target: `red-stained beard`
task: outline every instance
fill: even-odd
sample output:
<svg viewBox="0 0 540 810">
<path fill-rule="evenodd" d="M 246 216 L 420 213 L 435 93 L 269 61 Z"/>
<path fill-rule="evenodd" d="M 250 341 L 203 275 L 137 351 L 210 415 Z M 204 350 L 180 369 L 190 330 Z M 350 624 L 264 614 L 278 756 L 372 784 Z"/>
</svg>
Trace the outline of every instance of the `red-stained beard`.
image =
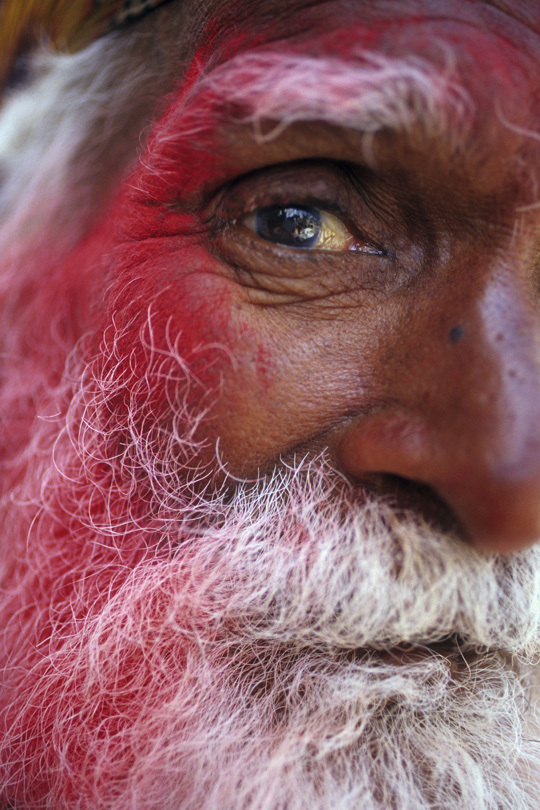
<svg viewBox="0 0 540 810">
<path fill-rule="evenodd" d="M 147 367 L 120 373 L 116 353 L 119 337 L 110 327 L 96 357 L 81 343 L 62 386 L 51 394 L 48 421 L 39 421 L 17 462 L 19 480 L 4 503 L 4 520 L 10 539 L 3 556 L 5 598 L 1 607 L 3 696 L 2 703 L 1 782 L 5 806 L 20 808 L 236 809 L 419 808 L 534 808 L 539 804 L 534 774 L 539 762 L 527 722 L 527 698 L 535 676 L 518 674 L 518 662 L 533 662 L 539 654 L 540 569 L 537 549 L 506 559 L 479 554 L 416 518 L 346 484 L 321 458 L 280 467 L 269 480 L 205 492 L 190 439 L 198 419 L 179 403 L 168 425 L 146 412 L 143 393 L 157 362 L 177 393 L 189 385 L 189 370 L 174 350 L 156 352 L 143 334 Z M 129 409 L 117 394 L 121 387 L 131 392 Z"/>
<path fill-rule="evenodd" d="M 14 354 L 0 398 L 9 461 L 4 466 L 0 667 L 4 686 L 0 706 L 0 794 L 6 808 L 69 810 L 381 810 L 534 809 L 539 805 L 537 748 L 529 705 L 537 674 L 519 670 L 538 661 L 540 632 L 540 553 L 537 549 L 506 559 L 482 555 L 405 511 L 350 486 L 320 458 L 279 464 L 273 477 L 250 484 L 229 483 L 222 491 L 205 487 L 207 470 L 197 467 L 197 424 L 208 404 L 188 368 L 207 354 L 188 360 L 179 353 L 174 333 L 169 344 L 153 345 L 152 311 L 140 310 L 141 331 L 128 339 L 111 323 L 80 341 L 58 383 L 50 345 L 40 354 L 47 300 L 57 314 L 55 330 L 75 323 L 74 304 L 87 293 L 80 251 L 71 267 L 43 276 L 41 242 L 33 263 L 15 261 L 3 282 L 13 292 L 11 306 L 21 335 L 4 335 L 4 350 Z M 61 233 L 77 240 L 71 229 L 75 191 L 69 188 L 54 216 L 31 207 L 27 222 L 68 223 Z M 284 99 L 284 88 L 268 78 L 271 62 L 263 65 L 276 115 Z M 79 337 L 68 331 L 58 337 L 59 356 Z M 25 403 L 26 385 L 39 403 L 38 420 L 32 421 L 34 402 Z M 289 95 L 305 94 L 305 83 L 287 81 Z M 115 295 L 129 299 L 133 290 L 119 281 Z M 312 101 L 321 97 L 311 63 Z M 108 43 L 94 57 L 101 73 Z M 45 199 L 47 174 L 36 187 Z M 156 378 L 166 396 L 154 399 Z M 29 345 L 32 361 L 19 367 Z M 82 59 L 80 75 L 93 76 Z M 56 238 L 41 238 L 50 250 Z M 138 354 L 131 364 L 130 345 Z"/>
</svg>

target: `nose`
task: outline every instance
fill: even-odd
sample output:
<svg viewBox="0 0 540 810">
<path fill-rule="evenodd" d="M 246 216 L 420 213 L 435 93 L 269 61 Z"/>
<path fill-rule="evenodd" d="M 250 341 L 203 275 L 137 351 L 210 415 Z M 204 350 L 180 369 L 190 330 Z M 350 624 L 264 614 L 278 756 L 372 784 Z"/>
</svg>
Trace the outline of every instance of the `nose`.
<svg viewBox="0 0 540 810">
<path fill-rule="evenodd" d="M 417 345 L 406 350 L 395 351 L 388 364 L 386 391 L 381 405 L 370 414 L 352 421 L 343 435 L 338 449 L 339 463 L 348 474 L 358 480 L 374 473 L 386 473 L 426 485 L 448 505 L 463 527 L 469 540 L 480 549 L 501 553 L 518 551 L 540 539 L 540 319 L 531 295 L 506 279 L 490 285 L 468 308 L 456 307 L 465 317 L 451 328 L 433 327 L 434 316 L 416 319 L 414 330 Z"/>
</svg>

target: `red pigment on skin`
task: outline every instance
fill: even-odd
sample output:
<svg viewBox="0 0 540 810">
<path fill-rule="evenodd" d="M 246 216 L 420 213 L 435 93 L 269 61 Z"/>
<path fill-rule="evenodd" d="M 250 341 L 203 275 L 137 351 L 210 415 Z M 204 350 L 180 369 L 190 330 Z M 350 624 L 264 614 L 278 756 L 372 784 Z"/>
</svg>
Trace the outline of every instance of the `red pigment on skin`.
<svg viewBox="0 0 540 810">
<path fill-rule="evenodd" d="M 149 309 L 151 311 L 152 339 L 155 346 L 165 348 L 172 343 L 190 365 L 192 361 L 201 374 L 206 370 L 202 384 L 214 388 L 221 376 L 215 362 L 205 364 L 198 347 L 224 341 L 229 321 L 232 284 L 219 273 L 219 261 L 209 254 L 204 245 L 208 228 L 197 211 L 202 207 L 201 190 L 215 182 L 219 160 L 213 137 L 214 99 L 208 98 L 190 104 L 196 111 L 195 120 L 204 122 L 205 134 L 199 138 L 191 137 L 193 118 L 186 110 L 186 99 L 191 89 L 189 85 L 179 93 L 162 119 L 156 126 L 146 153 L 126 182 L 110 214 L 113 236 L 108 258 L 109 285 L 106 294 L 102 328 L 107 329 L 112 317 L 123 335 L 118 344 L 119 355 L 143 374 L 148 373 L 148 350 L 139 339 L 146 327 Z M 171 410 L 166 381 L 167 358 L 163 358 L 156 379 L 148 378 L 149 388 L 146 408 L 157 412 Z M 177 380 L 177 372 L 171 359 L 171 374 Z"/>
<path fill-rule="evenodd" d="M 190 98 L 199 77 L 199 70 L 192 70 L 163 117 L 155 126 L 145 154 L 128 182 L 130 203 L 156 207 L 154 218 L 142 216 L 146 222 L 153 221 L 157 233 L 167 233 L 176 226 L 174 209 L 166 207 L 176 204 L 183 207 L 184 213 L 190 209 L 189 200 L 201 190 L 208 187 L 218 176 L 223 156 L 217 152 L 214 131 L 219 129 L 219 117 L 216 111 L 216 99 L 210 92 Z M 142 235 L 136 230 L 138 239 Z"/>
<path fill-rule="evenodd" d="M 55 788 L 56 757 L 53 744 L 43 749 L 42 738 L 55 742 L 59 733 L 62 747 L 68 742 L 72 748 L 77 746 L 77 736 L 72 732 L 63 737 L 55 725 L 59 697 L 64 689 L 62 655 L 56 659 L 53 671 L 42 657 L 61 650 L 65 639 L 101 610 L 144 556 L 151 533 L 140 532 L 113 543 L 105 536 L 89 543 L 88 527 L 68 519 L 61 504 L 52 503 L 48 514 L 32 528 L 26 547 L 26 563 L 28 572 L 32 572 L 33 580 L 26 577 L 24 591 L 17 600 L 3 606 L 2 616 L 5 630 L 12 638 L 8 642 L 12 655 L 11 664 L 15 673 L 19 663 L 21 676 L 26 671 L 25 688 L 15 700 L 9 689 L 9 679 L 0 696 L 0 716 L 5 727 L 15 722 L 24 748 L 25 780 L 32 790 L 24 795 L 25 803 L 35 796 L 36 801 Z M 107 718 L 114 723 L 118 707 L 105 705 L 101 691 L 102 702 L 94 704 L 92 714 L 81 724 L 82 736 L 91 728 L 95 728 Z M 71 782 L 64 782 L 61 795 L 71 798 L 77 795 L 85 770 L 92 768 L 85 751 L 76 752 L 73 760 L 80 768 Z M 31 694 L 42 691 L 45 683 L 50 700 L 46 708 L 42 706 L 36 718 Z M 98 493 L 94 492 L 92 516 L 97 523 L 108 508 L 107 502 L 100 503 Z M 136 712 L 136 702 L 120 714 L 125 724 Z M 137 513 L 137 500 L 130 501 L 129 508 L 134 518 Z M 140 687 L 144 681 L 145 674 L 142 669 L 136 673 Z M 125 661 L 127 676 L 136 671 Z M 81 693 L 85 693 L 84 675 L 81 671 Z M 31 623 L 25 623 L 27 613 L 32 617 Z M 152 673 L 147 673 L 147 684 L 151 683 Z M 11 526 L 13 543 L 18 541 Z M 26 527 L 23 519 L 20 528 L 24 532 Z M 81 491 L 81 497 L 87 496 L 88 492 Z M 84 632 L 79 639 L 84 644 Z M 18 542 L 26 544 L 26 537 Z M 17 756 L 16 748 L 11 755 Z"/>
<path fill-rule="evenodd" d="M 139 338 L 151 306 L 154 344 L 163 348 L 171 338 L 188 363 L 194 362 L 204 387 L 216 389 L 225 358 L 214 351 L 214 360 L 209 363 L 192 355 L 200 345 L 220 343 L 234 355 L 246 338 L 242 326 L 230 330 L 231 310 L 235 296 L 234 283 L 219 275 L 219 261 L 204 248 L 205 226 L 197 212 L 204 202 L 206 190 L 224 181 L 235 169 L 230 164 L 225 170 L 217 141 L 221 119 L 227 114 L 226 102 L 210 93 L 200 96 L 193 88 L 199 73 L 194 69 L 186 85 L 173 100 L 169 109 L 155 128 L 146 153 L 125 185 L 111 216 L 114 223 L 114 243 L 109 258 L 110 288 L 107 293 L 104 323 L 109 325 L 113 312 L 116 324 L 126 333 L 119 343 L 119 355 L 143 374 L 147 374 L 148 352 Z M 312 43 L 308 52 L 349 58 L 363 47 L 373 48 L 388 35 L 388 26 L 381 24 L 368 27 L 359 24 L 324 35 Z M 399 31 L 397 51 L 402 51 L 406 43 L 417 46 L 447 23 L 420 25 L 425 18 L 414 17 L 393 21 L 392 29 Z M 173 393 L 167 390 L 166 373 L 161 365 L 155 378 L 148 376 L 149 390 L 144 403 L 147 412 L 168 414 Z M 259 347 L 255 364 L 258 381 L 265 391 L 269 388 L 269 356 L 264 347 Z M 493 41 L 474 28 L 469 40 L 465 40 L 473 55 L 479 42 L 486 44 L 481 58 L 489 61 L 493 52 Z M 278 44 L 272 43 L 272 49 L 306 53 L 305 38 Z M 246 49 L 246 33 L 242 32 L 226 44 L 228 55 Z M 205 45 L 195 62 L 206 59 Z M 461 32 L 468 27 L 457 23 L 453 28 Z M 258 35 L 262 42 L 269 36 L 268 31 Z M 393 48 L 382 49 L 392 54 Z"/>
<path fill-rule="evenodd" d="M 451 10 L 448 17 L 431 17 L 427 14 L 423 14 L 379 19 L 363 23 L 356 21 L 337 29 L 331 23 L 335 22 L 332 13 L 328 14 L 328 28 L 332 29 L 327 34 L 323 19 L 316 20 L 321 26 L 321 34 L 316 38 L 310 36 L 308 48 L 304 37 L 305 23 L 299 26 L 296 34 L 294 19 L 288 22 L 287 32 L 281 32 L 278 23 L 259 30 L 256 35 L 244 32 L 231 37 L 222 51 L 228 59 L 248 49 L 265 51 L 269 46 L 275 52 L 301 53 L 312 56 L 362 59 L 361 52 L 375 50 L 397 58 L 411 53 L 424 54 L 440 59 L 443 69 L 446 63 L 442 43 L 447 42 L 450 46 L 468 51 L 472 64 L 476 64 L 479 70 L 485 70 L 484 78 L 491 77 L 493 71 L 501 84 L 518 88 L 522 77 L 520 62 L 520 54 L 513 41 L 505 37 L 504 27 L 497 33 L 485 31 L 482 26 L 482 18 L 450 18 Z M 283 42 L 278 40 L 283 33 Z"/>
<path fill-rule="evenodd" d="M 177 686 L 176 680 L 161 672 L 156 663 L 145 654 L 145 649 L 134 643 L 122 652 L 120 661 L 101 662 L 100 677 L 96 678 L 91 661 L 82 657 L 78 680 L 70 682 L 69 704 L 77 707 L 76 725 L 81 731 L 78 735 L 72 727 L 70 717 L 63 718 L 67 727 L 58 726 L 58 700 L 64 689 L 64 658 L 71 659 L 69 649 L 57 655 L 54 668 L 47 667 L 43 673 L 37 656 L 35 673 L 24 684 L 30 696 L 34 685 L 41 695 L 40 679 L 46 672 L 46 692 L 50 698 L 49 705 L 41 705 L 37 713 L 33 710 L 31 698 L 17 719 L 17 728 L 25 749 L 25 786 L 11 795 L 26 806 L 33 800 L 40 808 L 42 797 L 51 795 L 70 806 L 86 794 L 89 785 L 94 795 L 96 772 L 102 785 L 101 796 L 106 794 L 114 782 L 123 783 L 141 750 L 134 750 L 129 739 L 124 742 L 124 731 L 132 729 L 141 719 L 141 694 L 147 699 L 153 693 L 165 706 L 169 695 L 173 699 Z M 141 605 L 140 627 L 160 627 L 162 615 L 170 608 L 165 592 L 160 599 L 159 595 Z M 164 634 L 159 653 L 170 662 L 174 662 L 174 672 L 180 677 L 187 651 L 180 646 L 177 635 L 172 631 Z M 108 565 L 101 583 L 91 577 L 87 588 L 94 598 L 99 594 L 114 594 L 124 578 L 120 566 L 116 569 Z M 88 751 L 87 742 L 91 730 L 93 740 L 106 739 L 113 740 L 114 757 L 98 760 L 99 750 Z M 90 607 L 81 598 L 79 617 L 71 615 L 72 629 L 78 618 L 81 623 L 99 613 L 101 601 L 93 601 Z M 64 770 L 62 784 L 56 781 L 57 749 L 62 749 L 63 756 L 71 765 L 71 771 Z M 179 579 L 177 586 L 179 593 L 185 586 Z M 43 737 L 53 744 L 43 747 Z M 84 647 L 84 632 L 78 642 Z M 56 608 L 62 603 L 57 596 L 55 600 Z M 12 719 L 9 705 L 6 720 Z M 15 708 L 20 710 L 20 703 L 15 702 Z M 57 648 L 62 649 L 61 636 Z M 71 673 L 71 661 L 67 666 Z"/>
<path fill-rule="evenodd" d="M 441 46 L 442 41 L 460 51 L 460 64 L 464 63 L 465 51 L 480 76 L 510 90 L 518 88 L 523 80 L 523 68 L 520 54 L 511 40 L 507 40 L 504 36 L 485 31 L 468 21 L 436 19 L 430 19 L 426 15 L 379 21 L 368 28 L 363 25 L 354 25 L 344 29 L 335 30 L 317 40 L 313 55 L 341 57 L 348 60 L 362 49 L 368 50 L 379 50 L 389 56 L 399 57 L 412 53 L 425 54 L 432 58 L 439 56 L 444 67 L 445 54 Z M 304 50 L 305 44 L 299 43 L 299 50 Z M 296 44 L 292 43 L 291 51 L 296 50 Z"/>
<path fill-rule="evenodd" d="M 65 695 L 64 662 L 78 651 L 61 648 L 71 632 L 82 630 L 81 647 L 85 643 L 84 629 L 147 554 L 156 562 L 159 557 L 154 526 L 130 533 L 129 529 L 144 524 L 145 506 L 142 480 L 136 494 L 125 492 L 126 506 L 117 493 L 116 513 L 129 515 L 131 522 L 124 535 L 112 537 L 89 528 L 66 511 L 65 490 L 59 491 L 41 520 L 27 535 L 32 513 L 19 509 L 17 526 L 10 524 L 11 552 L 27 562 L 26 576 L 11 604 L 3 606 L 2 621 L 13 656 L 10 678 L 37 666 L 26 682 L 26 690 L 14 696 L 7 687 L 0 698 L 5 724 L 16 719 L 20 735 L 20 749 L 9 752 L 24 764 L 24 784 L 14 798 L 22 806 L 39 805 L 46 793 L 51 807 L 63 798 L 71 805 L 84 802 L 84 792 L 95 778 L 121 784 L 133 763 L 133 751 L 125 747 L 121 732 L 137 723 L 141 696 L 153 689 L 165 706 L 186 653 L 165 636 L 160 640 L 163 663 L 145 660 L 134 644 L 115 666 L 106 661 L 98 680 L 87 659 L 77 671 L 80 678 Z M 204 229 L 189 200 L 223 176 L 210 128 L 198 143 L 183 131 L 186 91 L 181 92 L 154 133 L 149 150 L 126 184 L 105 223 L 48 274 L 37 256 L 35 279 L 23 287 L 24 317 L 18 312 L 19 345 L 29 347 L 45 366 L 43 343 L 49 352 L 47 368 L 38 368 L 45 378 L 51 374 L 54 339 L 51 328 L 51 312 L 59 315 L 60 335 L 68 345 L 98 317 L 104 333 L 113 317 L 125 333 L 117 345 L 115 374 L 147 375 L 147 357 L 140 337 L 151 305 L 155 345 L 164 349 L 169 334 L 184 356 L 196 364 L 205 387 L 214 388 L 228 359 L 213 348 L 214 365 L 207 366 L 208 355 L 195 353 L 199 345 L 222 342 L 235 356 L 237 345 L 249 346 L 249 326 L 244 322 L 232 328 L 233 284 L 219 274 L 218 261 L 204 248 Z M 139 419 L 170 415 L 174 386 L 168 388 L 166 363 L 149 373 L 147 390 L 141 395 Z M 346 56 L 360 45 L 376 46 L 383 34 L 382 26 L 337 32 L 312 44 L 322 53 Z M 102 488 L 93 487 L 85 481 L 70 493 L 75 506 L 92 492 L 91 517 L 98 527 L 107 516 L 111 477 L 119 472 L 103 466 L 92 470 Z M 498 78 L 513 87 L 516 81 L 508 66 L 509 52 L 499 54 L 492 41 L 479 35 L 466 41 L 476 62 L 495 66 Z M 93 729 L 113 736 L 115 759 L 105 757 L 98 767 L 85 745 Z M 256 369 L 261 388 L 269 390 L 273 356 L 264 344 L 257 345 Z M 120 425 L 134 392 L 123 388 L 110 406 Z M 164 609 L 157 599 L 145 602 L 140 627 L 155 613 L 158 628 Z M 103 314 L 91 310 L 93 298 L 88 286 L 98 288 L 103 285 Z M 200 113 L 216 119 L 216 99 L 201 104 Z M 62 784 L 56 783 L 58 751 L 66 760 Z M 59 701 L 68 701 L 63 728 L 56 725 Z M 61 652 L 52 665 L 40 661 L 50 642 L 52 652 Z M 40 704 L 37 717 L 33 700 L 45 690 L 49 700 Z M 28 415 L 21 420 L 28 434 L 34 408 L 28 403 Z M 35 378 L 26 372 L 30 391 L 36 387 Z M 246 47 L 241 36 L 230 49 Z M 101 274 L 105 265 L 109 273 L 105 286 Z M 179 581 L 174 588 L 181 594 L 184 584 Z M 3 430 L 11 434 L 12 421 Z M 22 623 L 30 613 L 33 621 Z M 65 353 L 65 346 L 54 351 Z"/>
<path fill-rule="evenodd" d="M 175 398 L 179 372 L 177 356 L 181 356 L 207 391 L 216 390 L 221 378 L 220 368 L 229 361 L 227 353 L 216 350 L 216 344 L 223 344 L 229 349 L 227 339 L 232 293 L 231 282 L 219 275 L 216 259 L 191 238 L 172 237 L 151 239 L 141 243 L 126 242 L 116 247 L 112 254 L 112 270 L 114 279 L 107 296 L 104 324 L 110 323 L 112 317 L 123 334 L 118 343 L 118 353 L 139 376 L 145 375 L 149 384 L 143 391 L 144 401 L 134 403 L 137 407 L 144 406 L 144 411 L 150 414 L 168 413 Z M 149 367 L 149 340 L 164 353 Z M 148 312 L 151 316 L 152 338 L 147 332 Z"/>
</svg>

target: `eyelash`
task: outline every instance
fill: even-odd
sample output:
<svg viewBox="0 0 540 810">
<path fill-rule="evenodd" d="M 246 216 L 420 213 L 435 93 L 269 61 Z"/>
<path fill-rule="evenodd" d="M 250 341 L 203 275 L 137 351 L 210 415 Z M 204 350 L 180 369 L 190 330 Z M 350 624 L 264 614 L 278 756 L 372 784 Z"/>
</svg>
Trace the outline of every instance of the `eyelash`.
<svg viewBox="0 0 540 810">
<path fill-rule="evenodd" d="M 303 261 L 306 253 L 314 256 L 324 256 L 332 261 L 336 254 L 348 255 L 353 259 L 362 255 L 376 258 L 392 256 L 394 251 L 386 243 L 386 228 L 382 229 L 380 216 L 375 213 L 370 202 L 374 179 L 359 167 L 334 161 L 317 159 L 281 164 L 254 170 L 222 186 L 216 195 L 209 211 L 216 237 L 221 233 L 231 239 L 249 240 L 255 249 L 287 258 Z M 283 215 L 277 229 L 278 237 L 268 238 L 268 229 L 256 227 L 256 218 L 270 210 L 295 209 L 313 209 L 323 220 L 323 233 L 317 245 L 307 240 L 283 239 Z"/>
</svg>

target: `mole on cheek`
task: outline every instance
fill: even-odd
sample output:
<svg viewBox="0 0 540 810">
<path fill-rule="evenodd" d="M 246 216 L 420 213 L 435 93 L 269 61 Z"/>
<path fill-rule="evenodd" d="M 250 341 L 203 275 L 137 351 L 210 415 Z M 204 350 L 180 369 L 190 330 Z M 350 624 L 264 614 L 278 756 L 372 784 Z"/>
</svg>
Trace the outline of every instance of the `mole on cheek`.
<svg viewBox="0 0 540 810">
<path fill-rule="evenodd" d="M 461 325 L 457 325 L 451 329 L 449 333 L 449 339 L 452 344 L 458 343 L 464 337 L 465 333 L 465 328 Z"/>
</svg>

